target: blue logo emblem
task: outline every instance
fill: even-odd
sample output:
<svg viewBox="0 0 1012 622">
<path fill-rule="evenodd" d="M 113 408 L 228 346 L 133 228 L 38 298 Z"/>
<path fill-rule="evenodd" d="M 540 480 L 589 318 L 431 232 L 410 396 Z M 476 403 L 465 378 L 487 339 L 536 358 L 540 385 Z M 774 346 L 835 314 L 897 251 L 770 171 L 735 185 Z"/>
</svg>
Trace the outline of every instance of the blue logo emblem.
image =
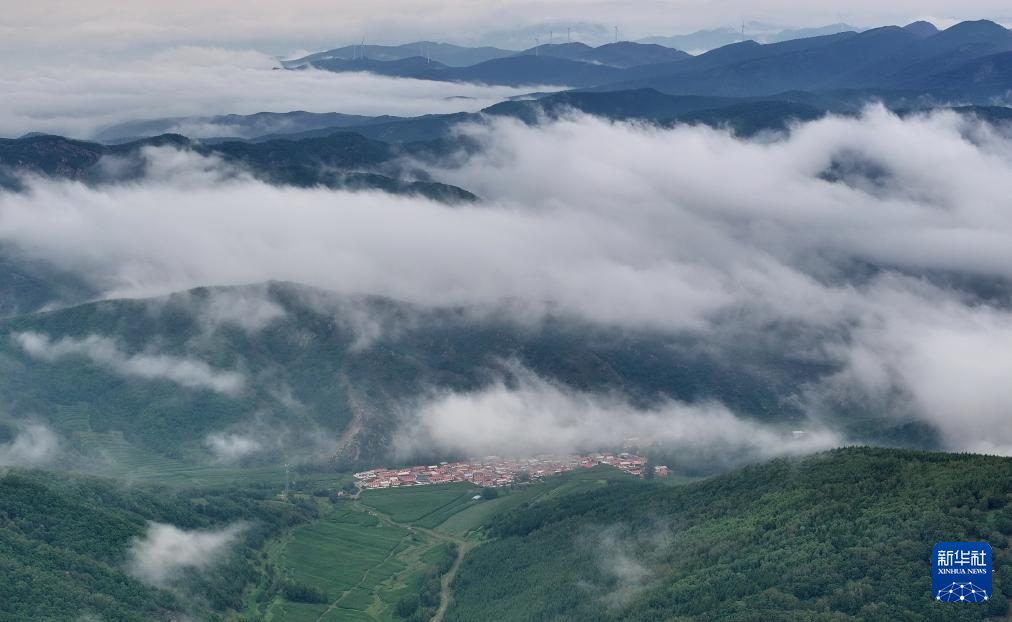
<svg viewBox="0 0 1012 622">
<path fill-rule="evenodd" d="M 985 602 L 992 597 L 992 549 L 988 544 L 981 542 L 960 543 L 952 542 L 945 542 L 936 544 L 932 553 L 932 584 L 934 600 L 942 602 Z"/>
</svg>

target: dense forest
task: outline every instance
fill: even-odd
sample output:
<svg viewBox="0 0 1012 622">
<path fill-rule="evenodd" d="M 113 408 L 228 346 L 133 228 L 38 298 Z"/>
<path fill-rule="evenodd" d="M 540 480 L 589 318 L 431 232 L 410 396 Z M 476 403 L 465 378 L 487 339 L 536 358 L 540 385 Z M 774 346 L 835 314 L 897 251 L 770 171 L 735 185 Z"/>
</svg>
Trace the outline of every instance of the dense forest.
<svg viewBox="0 0 1012 622">
<path fill-rule="evenodd" d="M 261 577 L 256 563 L 261 545 L 287 526 L 311 517 L 311 506 L 275 502 L 275 491 L 245 486 L 191 491 L 169 488 L 137 487 L 114 481 L 32 471 L 0 470 L 0 595 L 0 620 L 68 620 L 91 616 L 108 622 L 179 619 L 183 614 L 210 621 L 241 607 L 243 590 Z M 243 525 L 238 542 L 205 571 L 191 570 L 170 584 L 157 586 L 139 580 L 128 568 L 130 545 L 148 532 L 150 522 L 166 523 L 180 529 L 206 531 L 237 524 Z"/>
<path fill-rule="evenodd" d="M 614 620 L 827 621 L 964 620 L 1006 615 L 1012 586 L 1012 557 L 1008 548 L 1012 527 L 1012 459 L 854 447 L 800 459 L 783 459 L 677 488 L 644 481 L 615 482 L 598 491 L 523 506 L 492 519 L 487 531 L 497 539 L 469 553 L 453 585 L 454 601 L 445 619 L 460 622 L 479 620 L 539 620 L 578 621 Z M 994 596 L 986 605 L 956 607 L 931 600 L 930 554 L 938 541 L 987 541 L 995 550 Z"/>
</svg>

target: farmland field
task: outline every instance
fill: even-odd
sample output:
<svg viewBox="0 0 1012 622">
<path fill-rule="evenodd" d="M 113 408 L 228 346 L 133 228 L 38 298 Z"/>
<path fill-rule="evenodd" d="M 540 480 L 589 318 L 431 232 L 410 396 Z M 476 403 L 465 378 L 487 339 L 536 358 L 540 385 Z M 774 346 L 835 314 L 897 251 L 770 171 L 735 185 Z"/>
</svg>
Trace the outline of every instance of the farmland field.
<svg viewBox="0 0 1012 622">
<path fill-rule="evenodd" d="M 473 499 L 482 489 L 467 483 L 365 491 L 360 498 L 320 504 L 326 508 L 324 517 L 294 529 L 274 547 L 275 564 L 282 578 L 323 591 L 327 602 L 320 604 L 295 603 L 278 596 L 266 606 L 267 619 L 285 622 L 350 620 L 355 621 L 392 622 L 402 619 L 393 613 L 401 600 L 426 592 L 438 602 L 440 581 L 435 569 L 447 572 L 449 559 L 466 552 L 483 541 L 480 526 L 501 512 L 570 494 L 594 490 L 613 480 L 631 477 L 613 468 L 602 467 L 568 473 L 515 489 L 499 489 L 497 499 Z"/>
</svg>

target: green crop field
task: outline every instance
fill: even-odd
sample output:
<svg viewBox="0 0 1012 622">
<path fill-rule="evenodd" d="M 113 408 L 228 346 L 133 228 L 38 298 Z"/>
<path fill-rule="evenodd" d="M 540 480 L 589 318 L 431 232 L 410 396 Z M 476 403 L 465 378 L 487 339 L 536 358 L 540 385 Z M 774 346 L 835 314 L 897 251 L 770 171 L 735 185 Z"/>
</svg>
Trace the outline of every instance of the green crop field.
<svg viewBox="0 0 1012 622">
<path fill-rule="evenodd" d="M 366 491 L 362 496 L 362 503 L 387 515 L 394 521 L 402 523 L 407 522 L 419 524 L 428 517 L 423 526 L 432 527 L 437 525 L 455 512 L 463 509 L 475 494 L 481 489 L 469 483 L 461 482 L 444 485 L 434 485 Z M 439 519 L 435 524 L 431 524 L 433 518 Z"/>
<path fill-rule="evenodd" d="M 326 519 L 296 529 L 290 543 L 284 551 L 282 562 L 285 572 L 296 580 L 322 589 L 335 600 L 343 593 L 365 583 L 374 585 L 380 580 L 379 573 L 371 573 L 392 556 L 394 551 L 402 541 L 411 534 L 405 529 L 382 524 L 378 519 L 367 514 L 348 510 L 336 512 Z"/>
<path fill-rule="evenodd" d="M 279 598 L 267 608 L 272 620 L 284 621 L 317 620 L 346 620 L 393 621 L 392 610 L 401 596 L 417 592 L 424 571 L 432 562 L 429 553 L 440 544 L 439 540 L 405 525 L 395 524 L 384 515 L 374 516 L 369 508 L 351 501 L 342 501 L 324 518 L 296 528 L 282 545 L 278 561 L 283 577 L 322 590 L 326 595 L 328 604 L 311 604 L 295 603 Z"/>
</svg>

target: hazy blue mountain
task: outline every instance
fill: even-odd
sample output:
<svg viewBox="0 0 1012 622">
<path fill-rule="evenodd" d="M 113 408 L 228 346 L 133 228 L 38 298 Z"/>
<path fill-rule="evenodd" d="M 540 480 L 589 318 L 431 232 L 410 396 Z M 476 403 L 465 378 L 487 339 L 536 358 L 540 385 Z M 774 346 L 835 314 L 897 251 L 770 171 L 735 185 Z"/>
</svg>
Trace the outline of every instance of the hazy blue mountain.
<svg viewBox="0 0 1012 622">
<path fill-rule="evenodd" d="M 700 96 L 676 96 L 664 94 L 654 89 L 641 89 L 637 90 L 596 92 L 572 91 L 553 94 L 534 100 L 502 102 L 482 110 L 485 115 L 517 117 L 529 122 L 536 122 L 543 114 L 550 118 L 572 110 L 616 120 L 636 119 L 641 120 L 660 120 L 674 117 L 687 112 L 703 110 L 730 105 L 739 101 L 731 98 Z"/>
<path fill-rule="evenodd" d="M 388 46 L 382 45 L 352 45 L 316 53 L 297 59 L 281 61 L 285 67 L 292 68 L 334 59 L 351 60 L 362 58 L 383 61 L 399 60 L 412 57 L 420 57 L 452 67 L 464 67 L 489 60 L 515 55 L 515 51 L 489 47 L 469 47 L 425 41 Z"/>
<path fill-rule="evenodd" d="M 245 115 L 234 114 L 211 116 L 181 117 L 132 121 L 106 127 L 95 135 L 97 142 L 116 143 L 165 134 L 182 134 L 191 138 L 228 137 L 250 139 L 268 135 L 289 134 L 323 128 L 336 128 L 394 121 L 400 117 L 384 116 L 374 117 L 333 112 L 315 113 L 301 111 L 285 112 L 262 112 Z"/>
<path fill-rule="evenodd" d="M 939 32 L 938 28 L 932 23 L 925 21 L 916 21 L 904 27 L 907 30 L 913 33 L 919 37 L 924 38 L 931 36 Z"/>
<path fill-rule="evenodd" d="M 490 60 L 466 67 L 449 67 L 430 63 L 420 57 L 391 61 L 357 60 L 353 61 L 327 60 L 312 63 L 319 68 L 332 71 L 370 71 L 381 75 L 407 77 L 420 79 L 511 86 L 560 85 L 574 87 L 591 86 L 621 79 L 622 71 L 615 67 L 548 56 L 517 55 Z"/>
<path fill-rule="evenodd" d="M 593 47 L 576 42 L 557 44 L 543 44 L 520 53 L 524 55 L 533 55 L 548 56 L 570 60 L 594 63 L 623 68 L 652 64 L 673 62 L 690 58 L 690 55 L 679 50 L 659 45 L 628 42 L 619 42 Z"/>
<path fill-rule="evenodd" d="M 764 44 L 753 41 L 736 42 L 694 57 L 663 46 L 619 42 L 594 48 L 581 43 L 545 44 L 513 56 L 491 60 L 466 67 L 449 67 L 418 56 L 389 61 L 367 59 L 347 60 L 335 59 L 314 61 L 315 66 L 336 71 L 369 71 L 384 75 L 514 86 L 556 85 L 603 90 L 625 90 L 652 88 L 669 94 L 738 97 L 770 96 L 789 91 L 866 91 L 865 97 L 878 95 L 872 91 L 922 91 L 929 88 L 948 95 L 965 82 L 958 74 L 961 66 L 972 72 L 971 61 L 1012 51 L 1012 32 L 990 21 L 962 22 L 941 32 L 928 23 L 916 22 L 905 27 L 889 26 L 858 32 L 848 31 L 816 35 Z M 999 77 L 975 82 L 974 103 L 1004 94 L 1008 89 Z"/>
<path fill-rule="evenodd" d="M 793 29 L 778 29 L 756 24 L 746 24 L 744 35 L 740 29 L 728 27 L 700 30 L 690 34 L 669 36 L 655 36 L 641 39 L 637 42 L 656 44 L 692 52 L 704 52 L 731 44 L 749 40 L 765 43 L 774 43 L 797 39 L 807 38 L 852 31 L 860 31 L 855 27 L 842 22 L 821 27 Z"/>
<path fill-rule="evenodd" d="M 625 75 L 640 77 L 598 88 L 619 90 L 648 87 L 672 94 L 743 96 L 771 95 L 786 91 L 821 91 L 856 89 L 893 91 L 934 90 L 950 92 L 958 88 L 960 66 L 971 72 L 970 61 L 1012 50 L 1012 32 L 992 22 L 963 22 L 933 35 L 929 27 L 918 23 L 907 28 L 885 27 L 858 33 L 842 33 L 765 45 L 752 42 L 735 44 L 675 64 L 630 68 Z M 981 81 L 975 95 L 984 98 L 1003 93 L 1009 88 L 997 78 L 993 82 Z M 983 88 L 989 84 L 993 90 L 984 93 Z"/>
<path fill-rule="evenodd" d="M 878 61 L 915 40 L 915 35 L 896 26 L 862 33 L 846 33 L 766 45 L 744 43 L 715 50 L 675 66 L 669 71 L 636 81 L 621 84 L 621 88 L 647 86 L 675 94 L 697 94 L 734 96 L 767 95 L 790 90 L 812 90 L 821 86 L 840 73 Z"/>
<path fill-rule="evenodd" d="M 973 60 L 1012 50 L 1012 32 L 993 22 L 983 20 L 972 22 L 962 22 L 928 37 L 920 37 L 910 45 L 873 66 L 866 67 L 846 81 L 837 81 L 837 86 L 852 86 L 894 88 L 902 88 L 909 84 L 931 81 L 941 88 L 951 88 L 932 76 L 949 75 Z M 1006 91 L 1012 85 L 1005 84 Z"/>
<path fill-rule="evenodd" d="M 328 136 L 336 132 L 354 132 L 371 139 L 394 143 L 406 143 L 432 141 L 447 137 L 453 127 L 463 122 L 480 122 L 482 117 L 477 113 L 452 113 L 439 115 L 429 115 L 388 122 L 371 124 L 349 128 L 325 128 L 292 134 L 260 137 L 250 142 L 261 142 L 278 139 L 293 140 L 302 140 L 308 138 L 316 138 Z"/>
<path fill-rule="evenodd" d="M 696 111 L 689 111 L 667 120 L 666 125 L 684 124 L 697 125 L 728 129 L 738 136 L 748 137 L 766 131 L 785 131 L 793 124 L 817 120 L 827 115 L 829 111 L 803 103 L 789 101 L 771 100 L 740 103 L 727 106 Z"/>
<path fill-rule="evenodd" d="M 775 33 L 769 34 L 759 34 L 752 38 L 762 43 L 777 43 L 792 40 L 816 37 L 846 32 L 860 32 L 865 30 L 845 23 L 836 23 L 820 27 L 802 28 L 793 28 L 785 29 Z M 748 34 L 748 27 L 746 24 L 746 34 Z"/>
<path fill-rule="evenodd" d="M 439 79 L 437 75 L 449 67 L 441 63 L 432 61 L 420 56 L 414 56 L 405 58 L 392 60 L 380 60 L 369 58 L 360 58 L 352 60 L 336 58 L 313 61 L 310 65 L 318 69 L 336 72 L 367 72 L 379 75 L 425 79 Z"/>
<path fill-rule="evenodd" d="M 764 130 L 784 129 L 794 122 L 816 119 L 827 113 L 856 114 L 870 101 L 881 101 L 896 110 L 936 108 L 919 91 L 896 92 L 877 90 L 808 92 L 792 91 L 757 97 L 738 97 L 670 95 L 646 88 L 620 91 L 569 91 L 548 95 L 535 100 L 517 100 L 501 102 L 476 113 L 457 113 L 449 115 L 437 115 L 345 128 L 326 128 L 288 135 L 261 137 L 251 142 L 260 142 L 282 138 L 289 140 L 325 137 L 337 132 L 351 131 L 372 139 L 393 143 L 416 143 L 440 141 L 440 146 L 430 145 L 426 150 L 441 153 L 468 146 L 449 139 L 455 126 L 461 123 L 485 123 L 489 117 L 508 116 L 533 124 L 574 110 L 614 120 L 640 120 L 667 123 L 688 123 L 730 128 L 745 136 Z M 973 113 L 988 121 L 1003 123 L 1002 108 L 965 107 L 955 109 L 962 114 Z M 1004 80 L 997 73 L 993 81 Z"/>
<path fill-rule="evenodd" d="M 1012 90 L 1012 51 L 1001 53 L 974 59 L 962 65 L 925 77 L 917 77 L 908 82 L 902 81 L 898 83 L 908 88 L 924 90 L 943 96 L 947 95 L 956 101 L 966 98 L 983 100 Z M 1010 108 L 1000 108 L 997 110 L 1010 111 Z"/>
</svg>

